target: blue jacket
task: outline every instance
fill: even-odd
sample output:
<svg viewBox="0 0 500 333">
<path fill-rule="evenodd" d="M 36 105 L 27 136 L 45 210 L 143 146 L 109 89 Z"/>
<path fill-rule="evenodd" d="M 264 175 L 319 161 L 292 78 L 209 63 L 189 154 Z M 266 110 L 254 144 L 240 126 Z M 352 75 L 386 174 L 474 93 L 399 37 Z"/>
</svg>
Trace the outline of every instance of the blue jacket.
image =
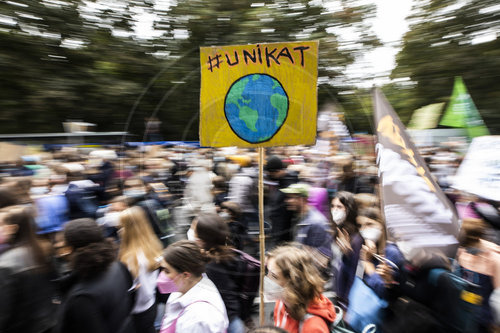
<svg viewBox="0 0 500 333">
<path fill-rule="evenodd" d="M 310 206 L 304 217 L 296 224 L 296 230 L 294 234 L 294 240 L 302 244 L 312 247 L 316 249 L 331 260 L 333 256 L 331 247 L 332 243 L 332 233 L 328 221 L 316 208 Z"/>
</svg>

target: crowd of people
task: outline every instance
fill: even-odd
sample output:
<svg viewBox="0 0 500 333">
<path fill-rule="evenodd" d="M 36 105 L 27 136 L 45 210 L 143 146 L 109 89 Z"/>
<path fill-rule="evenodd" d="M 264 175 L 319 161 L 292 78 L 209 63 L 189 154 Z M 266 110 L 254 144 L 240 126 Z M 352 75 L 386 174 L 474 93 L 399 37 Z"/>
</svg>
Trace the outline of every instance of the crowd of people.
<svg viewBox="0 0 500 333">
<path fill-rule="evenodd" d="M 102 149 L 67 147 L 44 152 L 0 165 L 0 284 L 3 296 L 0 305 L 0 332 L 152 332 L 329 332 L 338 328 L 360 332 L 371 327 L 382 332 L 494 332 L 500 322 L 500 264 L 498 203 L 486 202 L 449 188 L 450 180 L 461 156 L 452 149 L 427 150 L 424 154 L 439 183 L 456 206 L 463 219 L 456 259 L 450 259 L 436 252 L 417 251 L 406 257 L 387 234 L 378 192 L 375 158 L 372 154 L 324 153 L 301 147 L 268 149 L 264 169 L 266 261 L 259 264 L 259 224 L 257 154 L 251 150 L 142 146 L 138 148 L 119 147 Z M 258 267 L 265 264 L 264 295 L 267 302 L 275 302 L 271 325 L 260 327 L 256 318 Z M 363 287 L 370 297 L 359 295 Z"/>
</svg>

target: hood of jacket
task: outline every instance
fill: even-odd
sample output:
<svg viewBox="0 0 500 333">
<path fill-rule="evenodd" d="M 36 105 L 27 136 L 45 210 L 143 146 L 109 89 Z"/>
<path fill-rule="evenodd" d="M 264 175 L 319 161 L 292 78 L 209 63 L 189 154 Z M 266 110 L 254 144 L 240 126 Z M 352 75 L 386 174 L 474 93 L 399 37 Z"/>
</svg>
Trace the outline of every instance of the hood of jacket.
<svg viewBox="0 0 500 333">
<path fill-rule="evenodd" d="M 307 313 L 323 318 L 326 322 L 331 323 L 335 320 L 336 314 L 334 306 L 332 302 L 325 296 L 321 294 L 320 298 L 315 299 L 314 301 L 310 303 L 309 307 L 307 309 Z"/>
</svg>

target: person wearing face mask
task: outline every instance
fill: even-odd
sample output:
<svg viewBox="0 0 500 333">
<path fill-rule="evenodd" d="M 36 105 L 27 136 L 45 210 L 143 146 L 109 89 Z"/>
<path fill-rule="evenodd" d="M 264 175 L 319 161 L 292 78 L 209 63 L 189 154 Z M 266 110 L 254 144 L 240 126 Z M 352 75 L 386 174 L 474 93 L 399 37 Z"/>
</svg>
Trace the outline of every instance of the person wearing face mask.
<svg viewBox="0 0 500 333">
<path fill-rule="evenodd" d="M 357 222 L 358 208 L 353 194 L 349 192 L 339 191 L 331 202 L 331 212 L 334 225 L 336 225 L 336 248 L 340 253 L 340 258 L 335 259 L 333 270 L 337 271 L 336 278 L 336 285 L 337 301 L 342 308 L 347 308 L 349 292 L 354 281 L 360 253 L 364 241 L 359 232 L 359 227 Z"/>
<path fill-rule="evenodd" d="M 404 258 L 395 244 L 391 242 L 386 242 L 386 238 L 385 225 L 378 208 L 364 208 L 359 211 L 357 220 L 360 226 L 360 233 L 364 240 L 364 244 L 360 253 L 360 258 L 364 267 L 364 275 L 363 279 L 368 286 L 381 298 L 387 298 L 387 288 L 390 288 L 394 282 L 399 280 L 399 269 L 404 263 Z M 397 266 L 393 267 L 386 262 L 379 260 L 377 255 L 382 256 Z"/>
<path fill-rule="evenodd" d="M 219 291 L 224 302 L 229 320 L 228 333 L 245 333 L 245 327 L 244 320 L 248 323 L 252 312 L 253 301 L 254 297 L 247 295 L 241 298 L 244 280 L 243 276 L 246 272 L 246 262 L 240 260 L 240 254 L 228 243 L 230 232 L 227 224 L 219 215 L 209 212 L 198 215 L 193 224 L 194 234 L 205 254 L 209 257 L 210 261 L 206 266 L 206 274 L 215 285 Z M 255 275 L 257 282 L 259 277 Z"/>
<path fill-rule="evenodd" d="M 157 280 L 157 285 L 159 292 L 170 295 L 166 305 L 165 315 L 161 326 L 160 333 L 188 332 L 197 333 L 224 333 L 228 327 L 228 320 L 224 303 L 217 288 L 204 272 L 208 259 L 195 241 L 181 240 L 170 245 L 164 250 L 160 273 Z"/>
<path fill-rule="evenodd" d="M 336 318 L 336 314 L 334 306 L 330 300 L 322 294 L 324 282 L 309 252 L 291 244 L 278 247 L 271 251 L 267 256 L 267 275 L 264 279 L 264 296 L 270 301 L 276 301 L 274 311 L 274 325 L 291 333 L 312 332 L 325 333 L 330 332 L 329 328 Z"/>
</svg>

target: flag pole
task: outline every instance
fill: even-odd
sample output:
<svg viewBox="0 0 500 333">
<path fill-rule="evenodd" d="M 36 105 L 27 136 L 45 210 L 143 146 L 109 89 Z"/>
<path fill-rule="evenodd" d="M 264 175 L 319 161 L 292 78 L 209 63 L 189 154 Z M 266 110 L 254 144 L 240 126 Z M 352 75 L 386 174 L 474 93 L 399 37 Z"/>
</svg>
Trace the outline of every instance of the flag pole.
<svg viewBox="0 0 500 333">
<path fill-rule="evenodd" d="M 264 150 L 263 146 L 258 148 L 259 158 L 259 164 L 258 187 L 259 216 L 259 232 L 260 260 L 261 264 L 260 275 L 260 279 L 259 296 L 260 300 L 259 311 L 259 318 L 260 326 L 263 326 L 265 323 L 264 310 L 264 295 L 263 290 L 265 270 L 265 243 L 264 220 L 264 202 L 263 179 Z"/>
</svg>

